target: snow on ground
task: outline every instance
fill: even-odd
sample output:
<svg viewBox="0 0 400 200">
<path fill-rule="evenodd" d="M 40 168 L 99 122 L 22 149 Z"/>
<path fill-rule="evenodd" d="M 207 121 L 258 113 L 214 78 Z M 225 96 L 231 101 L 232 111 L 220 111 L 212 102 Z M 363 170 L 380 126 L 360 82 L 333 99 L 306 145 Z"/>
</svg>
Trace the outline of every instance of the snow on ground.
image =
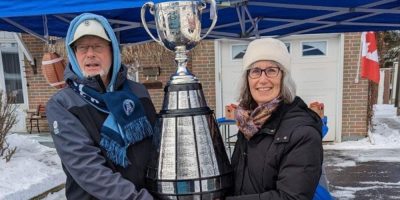
<svg viewBox="0 0 400 200">
<path fill-rule="evenodd" d="M 324 149 L 348 150 L 355 149 L 387 149 L 400 148 L 400 116 L 396 116 L 396 108 L 392 105 L 387 105 L 384 104 L 380 105 L 374 105 L 374 115 L 372 119 L 373 128 L 368 133 L 369 137 L 356 141 L 345 141 L 340 143 L 330 144 L 324 145 Z"/>
<path fill-rule="evenodd" d="M 342 150 L 339 156 L 331 159 L 331 162 L 325 164 L 332 166 L 339 167 L 335 170 L 342 170 L 348 167 L 352 167 L 357 166 L 358 163 L 363 163 L 371 161 L 386 162 L 400 162 L 400 156 L 396 156 L 400 147 L 400 116 L 396 116 L 397 109 L 392 105 L 374 105 L 374 115 L 372 119 L 372 129 L 368 132 L 369 137 L 356 141 L 346 141 L 338 143 L 324 145 L 324 150 Z M 377 190 L 383 188 L 391 188 L 396 190 L 400 184 L 400 182 L 395 183 L 387 182 L 381 182 L 373 181 L 371 182 L 358 182 L 363 186 L 354 187 L 348 186 L 350 187 L 332 186 L 331 191 L 332 195 L 337 199 L 348 200 L 356 198 L 356 193 L 362 191 Z M 390 197 L 390 199 L 400 199 L 400 197 Z M 387 155 L 388 153 L 392 155 Z"/>
<path fill-rule="evenodd" d="M 16 152 L 13 156 L 10 161 L 6 163 L 4 159 L 0 159 L 0 199 L 5 200 L 10 199 L 29 199 L 60 184 L 64 183 L 65 177 L 61 167 L 61 163 L 55 149 L 44 146 L 40 144 L 36 141 L 25 136 L 14 134 L 7 135 L 7 140 L 11 147 L 16 146 L 17 148 Z"/>
<path fill-rule="evenodd" d="M 388 187 L 382 186 L 377 186 L 359 187 L 343 187 L 337 186 L 334 188 L 338 190 L 336 190 L 332 192 L 332 195 L 338 199 L 343 200 L 350 200 L 355 198 L 355 193 L 358 191 L 363 191 L 374 190 L 382 187 L 386 188 Z"/>
<path fill-rule="evenodd" d="M 400 183 L 393 183 L 375 182 L 361 182 L 361 184 L 364 184 L 368 186 L 360 187 L 345 187 L 335 186 L 334 189 L 336 190 L 331 191 L 332 195 L 338 199 L 343 200 L 350 200 L 355 198 L 355 193 L 359 191 L 366 191 L 375 190 L 383 188 L 392 189 L 397 189 L 400 184 Z M 392 197 L 389 199 L 400 199 L 400 197 Z"/>
</svg>

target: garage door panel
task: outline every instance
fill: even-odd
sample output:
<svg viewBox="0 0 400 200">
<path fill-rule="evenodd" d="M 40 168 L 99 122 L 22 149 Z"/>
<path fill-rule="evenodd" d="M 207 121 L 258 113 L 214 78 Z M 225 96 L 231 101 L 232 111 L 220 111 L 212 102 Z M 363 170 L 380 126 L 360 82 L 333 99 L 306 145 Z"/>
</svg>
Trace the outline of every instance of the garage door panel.
<svg viewBox="0 0 400 200">
<path fill-rule="evenodd" d="M 335 77 L 328 77 L 318 76 L 318 74 L 313 75 L 318 77 L 308 79 L 309 76 L 303 76 L 293 77 L 294 80 L 296 84 L 297 88 L 306 88 L 313 89 L 326 88 L 326 89 L 334 87 L 335 86 L 331 84 L 334 83 L 335 83 L 336 79 Z"/>
<path fill-rule="evenodd" d="M 307 78 L 303 77 L 299 78 L 295 78 L 294 80 L 296 84 L 297 88 L 303 88 L 316 89 L 323 88 L 327 89 L 333 85 L 326 83 L 326 81 L 331 81 L 332 78 L 320 79 L 308 80 Z"/>
<path fill-rule="evenodd" d="M 333 61 L 333 63 L 337 61 L 338 60 L 330 57 L 312 57 L 314 58 L 308 57 L 301 57 L 297 58 L 302 60 L 296 61 L 296 64 L 314 64 L 324 62 L 332 63 Z"/>
<path fill-rule="evenodd" d="M 320 88 L 337 87 L 337 69 L 336 65 L 332 64 L 326 63 L 316 65 L 308 64 L 296 64 L 292 68 L 292 76 L 299 88 L 309 88 L 307 87 L 316 88 Z"/>
<path fill-rule="evenodd" d="M 320 62 L 316 63 L 293 63 L 292 66 L 291 70 L 301 70 L 308 69 L 317 70 L 315 69 L 324 70 L 331 70 L 336 71 L 337 66 L 336 63 L 332 62 Z"/>
</svg>

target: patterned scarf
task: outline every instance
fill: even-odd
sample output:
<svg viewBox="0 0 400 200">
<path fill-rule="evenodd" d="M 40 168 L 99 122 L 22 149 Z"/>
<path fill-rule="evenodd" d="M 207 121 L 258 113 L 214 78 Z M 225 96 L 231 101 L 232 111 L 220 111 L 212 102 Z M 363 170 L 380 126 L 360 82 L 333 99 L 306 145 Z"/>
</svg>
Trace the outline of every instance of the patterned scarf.
<svg viewBox="0 0 400 200">
<path fill-rule="evenodd" d="M 281 100 L 278 97 L 268 102 L 258 106 L 256 109 L 252 110 L 247 110 L 240 106 L 236 109 L 235 117 L 238 125 L 239 130 L 242 132 L 247 140 L 250 140 L 259 130 L 266 121 L 268 119 L 269 119 L 273 111 L 275 111 L 279 104 Z"/>
<path fill-rule="evenodd" d="M 100 146 L 106 150 L 108 158 L 114 163 L 123 167 L 126 167 L 130 164 L 126 152 L 129 145 L 133 144 L 153 135 L 152 127 L 145 114 L 143 106 L 138 97 L 135 96 L 130 89 L 128 81 L 124 82 L 122 90 L 111 92 L 101 93 L 89 87 L 82 84 L 79 84 L 71 80 L 67 80 L 70 87 L 86 101 L 92 105 L 98 110 L 108 114 L 107 118 L 103 123 L 101 130 L 101 135 Z"/>
</svg>

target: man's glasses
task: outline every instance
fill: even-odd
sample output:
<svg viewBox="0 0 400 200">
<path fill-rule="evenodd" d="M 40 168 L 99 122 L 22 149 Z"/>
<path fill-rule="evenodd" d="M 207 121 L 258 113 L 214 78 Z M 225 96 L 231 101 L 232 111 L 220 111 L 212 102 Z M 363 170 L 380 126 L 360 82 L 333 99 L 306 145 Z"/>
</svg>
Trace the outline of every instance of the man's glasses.
<svg viewBox="0 0 400 200">
<path fill-rule="evenodd" d="M 277 77 L 279 75 L 280 69 L 279 67 L 269 67 L 265 69 L 261 69 L 257 67 L 249 69 L 247 73 L 248 73 L 248 77 L 255 79 L 261 77 L 262 73 L 263 71 L 267 77 L 272 78 Z"/>
<path fill-rule="evenodd" d="M 87 53 L 90 47 L 91 48 L 92 48 L 94 52 L 99 53 L 101 53 L 110 45 L 106 44 L 101 44 L 89 45 L 85 45 L 81 44 L 83 45 L 76 45 L 75 48 L 76 52 L 79 53 Z"/>
</svg>

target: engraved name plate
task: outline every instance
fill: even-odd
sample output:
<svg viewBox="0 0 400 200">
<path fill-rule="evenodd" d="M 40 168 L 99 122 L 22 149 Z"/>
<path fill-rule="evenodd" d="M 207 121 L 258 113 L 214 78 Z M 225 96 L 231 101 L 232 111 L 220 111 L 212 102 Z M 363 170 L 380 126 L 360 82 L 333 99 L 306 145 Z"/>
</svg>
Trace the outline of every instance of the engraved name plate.
<svg viewBox="0 0 400 200">
<path fill-rule="evenodd" d="M 162 129 L 164 134 L 161 141 L 160 150 L 160 155 L 163 159 L 159 159 L 160 163 L 159 166 L 161 166 L 159 170 L 159 174 L 160 178 L 165 179 L 175 179 L 176 177 L 176 159 L 175 138 L 175 118 L 164 118 L 163 123 L 163 127 Z"/>
<path fill-rule="evenodd" d="M 188 109 L 189 107 L 188 96 L 188 92 L 186 91 L 179 91 L 178 94 L 178 109 Z"/>
<path fill-rule="evenodd" d="M 168 104 L 168 109 L 174 110 L 172 109 L 177 109 L 178 106 L 176 105 L 178 104 L 177 99 L 177 92 L 171 92 L 169 93 Z"/>
<path fill-rule="evenodd" d="M 178 117 L 178 136 L 177 140 L 178 144 L 177 150 L 178 148 L 177 157 L 179 171 L 178 169 L 177 173 L 177 177 L 180 179 L 186 179 L 195 178 L 199 177 L 198 169 L 198 165 L 196 157 L 196 152 L 195 139 L 193 127 L 192 117 L 188 116 L 189 117 Z"/>
<path fill-rule="evenodd" d="M 197 91 L 195 90 L 189 90 L 190 106 L 192 108 L 196 108 L 200 107 L 200 103 L 198 98 Z"/>
</svg>

